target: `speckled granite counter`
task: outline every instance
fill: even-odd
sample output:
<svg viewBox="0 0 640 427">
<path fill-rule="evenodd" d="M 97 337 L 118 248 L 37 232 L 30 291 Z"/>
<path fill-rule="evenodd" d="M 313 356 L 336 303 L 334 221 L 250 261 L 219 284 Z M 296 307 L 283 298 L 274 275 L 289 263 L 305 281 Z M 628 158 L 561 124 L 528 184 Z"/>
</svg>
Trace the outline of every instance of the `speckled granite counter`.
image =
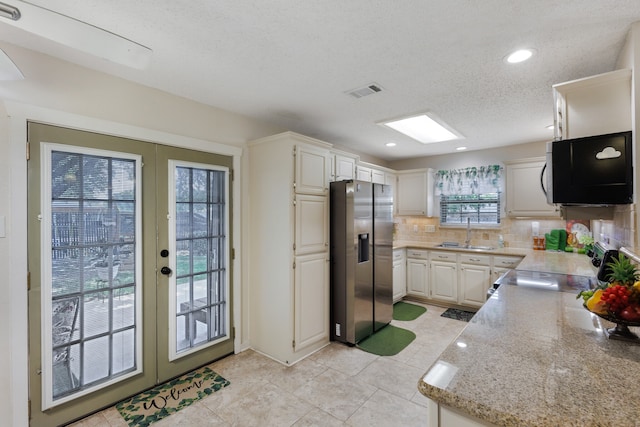
<svg viewBox="0 0 640 427">
<path fill-rule="evenodd" d="M 608 339 L 603 335 L 602 328 L 615 326 L 585 311 L 575 294 L 505 285 L 480 309 L 460 335 L 440 356 L 419 382 L 419 390 L 434 402 L 484 422 L 502 426 L 640 426 L 640 346 Z M 583 258 L 571 258 L 578 255 L 532 251 L 517 269 L 536 269 L 540 271 L 571 272 L 565 261 L 578 260 L 576 264 L 582 264 Z M 640 333 L 640 328 L 631 328 L 635 333 Z"/>
</svg>

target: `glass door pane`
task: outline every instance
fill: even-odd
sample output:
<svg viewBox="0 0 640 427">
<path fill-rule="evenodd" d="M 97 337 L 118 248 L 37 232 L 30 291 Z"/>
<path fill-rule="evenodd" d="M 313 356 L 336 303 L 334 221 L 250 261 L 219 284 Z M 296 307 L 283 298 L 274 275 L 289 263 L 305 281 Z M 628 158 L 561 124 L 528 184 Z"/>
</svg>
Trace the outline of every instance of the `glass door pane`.
<svg viewBox="0 0 640 427">
<path fill-rule="evenodd" d="M 51 144 L 44 144 L 48 173 L 44 183 L 44 199 L 50 202 L 44 207 L 43 224 L 44 236 L 51 235 L 49 248 L 43 247 L 44 272 L 43 279 L 44 346 L 42 352 L 45 384 L 51 384 L 43 390 L 44 407 L 51 407 L 75 397 L 81 392 L 101 388 L 119 378 L 134 375 L 140 371 L 141 291 L 138 255 L 139 237 L 139 194 L 140 156 Z"/>
<path fill-rule="evenodd" d="M 226 338 L 228 334 L 228 300 L 227 255 L 225 249 L 227 245 L 227 170 L 214 167 L 198 167 L 181 162 L 173 162 L 174 202 L 171 208 L 170 217 L 174 218 L 172 231 L 175 236 L 172 240 L 175 246 L 175 277 L 171 285 L 173 298 L 173 344 L 170 358 L 174 359 L 200 348 Z"/>
</svg>

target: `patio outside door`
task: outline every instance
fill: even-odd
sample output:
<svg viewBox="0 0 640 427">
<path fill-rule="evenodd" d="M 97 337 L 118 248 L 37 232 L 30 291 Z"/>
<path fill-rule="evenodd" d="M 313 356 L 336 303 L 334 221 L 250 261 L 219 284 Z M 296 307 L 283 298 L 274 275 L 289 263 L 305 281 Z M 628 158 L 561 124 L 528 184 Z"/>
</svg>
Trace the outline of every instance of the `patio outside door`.
<svg viewBox="0 0 640 427">
<path fill-rule="evenodd" d="M 229 172 L 233 158 L 41 124 L 29 123 L 30 158 L 29 165 L 29 334 L 31 425 L 59 425 L 78 418 L 233 352 L 229 249 L 231 208 Z"/>
</svg>

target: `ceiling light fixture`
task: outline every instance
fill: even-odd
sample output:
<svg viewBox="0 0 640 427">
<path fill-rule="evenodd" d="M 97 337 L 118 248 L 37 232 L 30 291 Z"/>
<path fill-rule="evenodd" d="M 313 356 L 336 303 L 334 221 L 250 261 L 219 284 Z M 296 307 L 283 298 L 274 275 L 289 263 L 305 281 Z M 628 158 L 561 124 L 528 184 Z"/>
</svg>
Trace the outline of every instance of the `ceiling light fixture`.
<svg viewBox="0 0 640 427">
<path fill-rule="evenodd" d="M 0 2 L 0 17 L 2 17 L 10 19 L 14 21 L 16 21 L 20 19 L 21 15 L 20 10 L 17 8 L 13 6 L 3 3 Z"/>
<path fill-rule="evenodd" d="M 144 69 L 149 63 L 152 52 L 149 48 L 113 33 L 84 22 L 26 2 L 21 2 L 21 10 L 0 2 L 0 17 L 8 18 L 5 23 L 20 29 L 71 48 L 117 63 L 137 69 Z"/>
<path fill-rule="evenodd" d="M 545 128 L 549 130 L 553 130 L 555 129 L 555 125 L 552 124 L 545 127 Z"/>
<path fill-rule="evenodd" d="M 456 150 L 459 151 L 463 151 L 467 149 L 467 147 L 465 146 L 459 146 L 461 147 L 457 147 Z"/>
<path fill-rule="evenodd" d="M 464 137 L 445 124 L 434 115 L 430 113 L 422 113 L 395 119 L 386 120 L 377 123 L 390 128 L 424 144 L 447 141 L 457 139 L 461 139 Z"/>
<path fill-rule="evenodd" d="M 516 51 L 515 51 L 510 54 L 506 57 L 506 62 L 513 64 L 522 62 L 527 60 L 531 58 L 534 53 L 534 49 L 521 49 Z"/>
<path fill-rule="evenodd" d="M 389 142 L 384 145 L 388 147 L 393 147 L 397 145 L 395 142 Z"/>
</svg>

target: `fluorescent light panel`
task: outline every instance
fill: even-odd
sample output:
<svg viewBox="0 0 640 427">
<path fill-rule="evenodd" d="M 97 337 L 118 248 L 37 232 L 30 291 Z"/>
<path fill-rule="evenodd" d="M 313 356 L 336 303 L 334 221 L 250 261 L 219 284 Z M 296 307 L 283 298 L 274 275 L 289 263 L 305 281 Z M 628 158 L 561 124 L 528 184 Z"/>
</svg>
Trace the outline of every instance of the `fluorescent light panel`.
<svg viewBox="0 0 640 427">
<path fill-rule="evenodd" d="M 431 143 L 440 142 L 462 138 L 463 137 L 425 113 L 400 119 L 382 122 L 382 124 L 424 144 Z"/>
<path fill-rule="evenodd" d="M 25 2 L 14 0 L 18 8 L 19 20 L 3 19 L 2 22 L 61 44 L 104 59 L 110 61 L 138 69 L 143 69 L 148 65 L 152 51 L 148 48 L 118 35 L 75 19 L 44 8 L 39 7 Z M 0 13 L 0 17 L 6 17 L 4 13 Z"/>
</svg>

